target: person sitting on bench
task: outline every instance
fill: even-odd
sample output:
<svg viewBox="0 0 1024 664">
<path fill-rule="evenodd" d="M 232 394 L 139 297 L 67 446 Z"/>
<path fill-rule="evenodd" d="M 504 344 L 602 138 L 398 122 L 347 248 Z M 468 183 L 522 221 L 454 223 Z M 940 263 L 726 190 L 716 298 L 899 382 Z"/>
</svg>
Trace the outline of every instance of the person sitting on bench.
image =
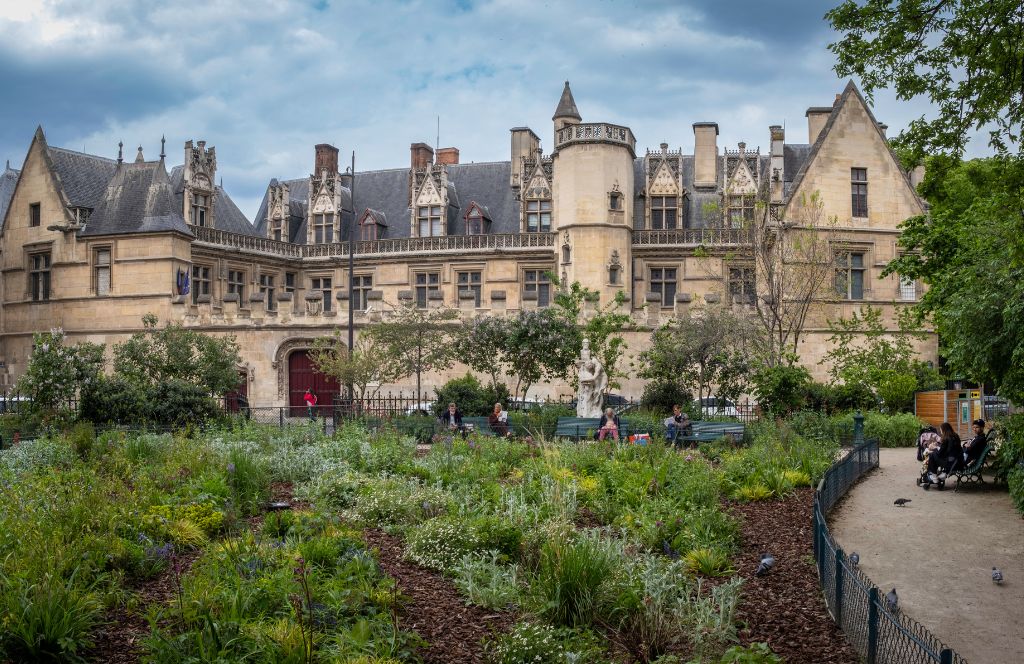
<svg viewBox="0 0 1024 664">
<path fill-rule="evenodd" d="M 972 423 L 972 427 L 975 434 L 971 441 L 964 444 L 963 448 L 965 461 L 968 466 L 972 465 L 981 455 L 987 443 L 987 437 L 985 433 L 985 419 L 977 419 Z"/>
<path fill-rule="evenodd" d="M 443 412 L 439 419 L 441 423 L 447 430 L 452 432 L 457 431 L 461 434 L 465 435 L 465 428 L 463 424 L 463 419 L 461 411 L 457 408 L 456 404 L 453 402 L 448 405 L 448 409 Z"/>
<path fill-rule="evenodd" d="M 615 414 L 613 409 L 609 407 L 605 411 L 600 420 L 599 425 L 598 439 L 603 441 L 606 436 L 611 435 L 618 442 L 619 436 L 620 422 L 618 416 Z"/>
<path fill-rule="evenodd" d="M 963 463 L 963 450 L 960 438 L 948 422 L 943 422 L 940 427 L 941 437 L 941 442 L 939 450 L 928 457 L 928 474 L 926 479 L 931 483 L 937 483 L 940 478 L 938 474 L 942 470 L 942 479 L 958 465 Z"/>
<path fill-rule="evenodd" d="M 679 404 L 674 404 L 672 415 L 665 419 L 664 423 L 667 429 L 666 436 L 668 441 L 672 443 L 678 448 L 681 444 L 680 438 L 686 436 L 692 435 L 692 425 L 687 414 L 683 413 Z"/>
<path fill-rule="evenodd" d="M 502 437 L 508 437 L 510 434 L 508 422 L 508 412 L 504 411 L 501 403 L 496 403 L 491 414 L 488 417 L 488 425 L 495 436 Z"/>
</svg>

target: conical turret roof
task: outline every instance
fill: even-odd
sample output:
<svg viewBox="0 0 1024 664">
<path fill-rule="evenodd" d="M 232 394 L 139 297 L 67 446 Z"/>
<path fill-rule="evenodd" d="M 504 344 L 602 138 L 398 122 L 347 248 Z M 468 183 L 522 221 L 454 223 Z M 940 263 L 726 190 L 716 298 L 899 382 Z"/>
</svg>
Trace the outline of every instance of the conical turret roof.
<svg viewBox="0 0 1024 664">
<path fill-rule="evenodd" d="M 581 121 L 582 119 L 575 102 L 571 91 L 569 81 L 566 81 L 561 97 L 552 120 L 560 118 L 572 118 Z"/>
</svg>

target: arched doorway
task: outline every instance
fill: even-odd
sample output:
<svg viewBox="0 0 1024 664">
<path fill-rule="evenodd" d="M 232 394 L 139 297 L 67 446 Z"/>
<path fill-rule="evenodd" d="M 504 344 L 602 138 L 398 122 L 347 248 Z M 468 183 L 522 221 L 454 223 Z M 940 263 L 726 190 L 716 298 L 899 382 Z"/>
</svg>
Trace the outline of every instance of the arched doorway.
<svg viewBox="0 0 1024 664">
<path fill-rule="evenodd" d="M 336 380 L 317 371 L 313 365 L 307 349 L 299 349 L 292 352 L 288 358 L 289 375 L 288 392 L 289 416 L 298 417 L 306 415 L 306 405 L 303 399 L 306 389 L 310 389 L 317 397 L 318 406 L 324 407 L 332 405 L 335 399 L 340 393 L 340 387 Z"/>
</svg>

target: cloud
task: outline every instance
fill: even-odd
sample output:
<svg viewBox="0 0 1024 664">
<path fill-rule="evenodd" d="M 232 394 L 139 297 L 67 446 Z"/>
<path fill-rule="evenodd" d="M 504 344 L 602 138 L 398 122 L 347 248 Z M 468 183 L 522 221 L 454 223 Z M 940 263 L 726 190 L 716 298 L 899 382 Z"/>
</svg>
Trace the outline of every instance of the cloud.
<svg viewBox="0 0 1024 664">
<path fill-rule="evenodd" d="M 332 142 L 347 156 L 354 148 L 360 170 L 406 167 L 410 142 L 435 142 L 440 119 L 440 143 L 459 147 L 464 162 L 508 159 L 508 128 L 529 124 L 551 149 L 551 116 L 565 79 L 570 79 L 583 119 L 630 125 L 642 148 L 662 142 L 692 150 L 692 122 L 711 120 L 720 123 L 722 145 L 767 145 L 767 125 L 786 122 L 791 143 L 804 141 L 806 107 L 827 104 L 845 84 L 833 75 L 827 24 L 821 18 L 830 2 L 712 2 L 704 0 L 638 2 L 514 0 L 412 0 L 331 2 L 327 0 L 187 0 L 171 3 L 138 3 L 125 0 L 39 0 L 0 7 L 0 76 L 8 102 L 0 107 L 0 158 L 22 159 L 36 125 L 42 123 L 52 144 L 114 156 L 119 139 L 155 155 L 160 135 L 167 135 L 169 162 L 178 164 L 184 140 L 203 139 L 216 146 L 226 188 L 248 215 L 254 214 L 269 179 L 301 177 L 311 171 L 315 143 Z M 926 109 L 881 94 L 875 111 L 894 131 Z"/>
</svg>

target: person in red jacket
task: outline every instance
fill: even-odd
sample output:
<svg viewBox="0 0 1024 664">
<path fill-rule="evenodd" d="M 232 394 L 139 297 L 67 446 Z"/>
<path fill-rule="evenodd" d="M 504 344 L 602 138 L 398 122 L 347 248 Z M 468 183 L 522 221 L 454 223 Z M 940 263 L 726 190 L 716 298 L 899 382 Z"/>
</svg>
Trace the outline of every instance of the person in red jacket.
<svg viewBox="0 0 1024 664">
<path fill-rule="evenodd" d="M 311 389 L 308 387 L 305 393 L 303 399 L 307 406 L 307 412 L 309 418 L 312 422 L 315 418 L 314 410 L 317 403 L 317 399 L 316 395 L 312 393 Z"/>
</svg>

